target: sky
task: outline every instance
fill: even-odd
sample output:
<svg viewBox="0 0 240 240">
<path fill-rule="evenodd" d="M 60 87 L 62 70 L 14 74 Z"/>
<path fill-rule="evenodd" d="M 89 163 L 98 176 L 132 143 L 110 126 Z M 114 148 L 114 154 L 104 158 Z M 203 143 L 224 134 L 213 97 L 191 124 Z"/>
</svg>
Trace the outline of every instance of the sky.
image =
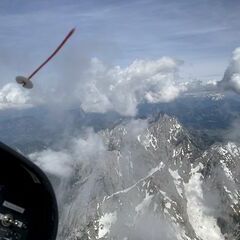
<svg viewBox="0 0 240 240">
<path fill-rule="evenodd" d="M 76 101 L 85 112 L 100 112 L 115 111 L 124 116 L 136 116 L 138 104 L 144 101 L 153 103 L 172 101 L 184 92 L 184 87 L 174 84 L 178 80 L 186 81 L 199 80 L 222 80 L 225 88 L 233 89 L 240 94 L 240 50 L 234 50 L 239 47 L 240 31 L 240 23 L 239 19 L 240 7 L 240 0 L 84 0 L 0 0 L 0 110 L 10 107 L 26 107 L 43 102 L 49 104 L 58 102 L 67 106 Z M 77 139 L 75 145 L 67 152 L 55 152 L 50 149 L 32 156 L 44 170 L 49 169 L 55 174 L 59 174 L 67 177 L 72 174 L 72 163 L 77 155 L 92 158 L 96 158 L 90 154 L 101 154 L 104 150 L 98 136 L 93 133 L 86 139 Z M 33 79 L 34 87 L 31 91 L 18 87 L 14 79 L 18 75 L 28 76 L 51 53 L 73 27 L 77 28 L 76 32 L 58 55 Z M 226 68 L 229 74 L 223 78 Z M 54 110 L 59 110 L 54 105 Z M 50 157 L 53 161 L 49 162 Z"/>
<path fill-rule="evenodd" d="M 27 75 L 46 58 L 72 27 L 76 27 L 77 31 L 71 40 L 62 52 L 62 57 L 76 51 L 83 58 L 91 58 L 96 57 L 109 64 L 125 67 L 137 59 L 156 59 L 166 56 L 185 61 L 182 70 L 182 77 L 187 79 L 220 80 L 227 66 L 233 50 L 239 45 L 240 33 L 240 23 L 239 19 L 240 5 L 239 0 L 181 0 L 140 0 L 124 1 L 103 0 L 99 1 L 95 0 L 86 1 L 66 0 L 51 1 L 39 0 L 32 1 L 28 0 L 0 0 L 0 70 L 2 74 L 0 85 L 13 81 L 16 75 Z M 55 74 L 56 66 L 62 61 L 59 55 L 42 73 L 50 76 Z"/>
</svg>

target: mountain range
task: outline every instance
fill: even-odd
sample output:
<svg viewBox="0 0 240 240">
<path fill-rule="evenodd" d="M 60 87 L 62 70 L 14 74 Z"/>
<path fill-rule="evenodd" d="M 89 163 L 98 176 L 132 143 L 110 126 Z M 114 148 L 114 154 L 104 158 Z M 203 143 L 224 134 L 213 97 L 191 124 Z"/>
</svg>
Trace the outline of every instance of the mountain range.
<svg viewBox="0 0 240 240">
<path fill-rule="evenodd" d="M 62 200 L 61 222 L 59 236 L 59 240 L 94 239 L 186 239 L 190 240 L 211 239 L 240 239 L 240 207 L 239 203 L 240 195 L 240 146 L 231 142 L 224 144 L 214 144 L 204 151 L 198 147 L 197 139 L 191 135 L 179 122 L 176 118 L 163 115 L 157 121 L 149 123 L 147 127 L 136 133 L 126 124 L 120 124 L 110 130 L 109 129 L 99 132 L 109 152 L 102 158 L 100 165 L 97 158 L 90 163 L 79 165 L 74 175 L 71 179 L 71 184 Z"/>
<path fill-rule="evenodd" d="M 187 95 L 171 103 L 151 104 L 143 104 L 139 106 L 138 115 L 134 118 L 123 117 L 116 113 L 110 112 L 105 114 L 87 113 L 78 108 L 53 112 L 43 108 L 31 109 L 18 112 L 1 112 L 0 131 L 1 140 L 25 154 L 38 164 L 36 157 L 38 153 L 52 151 L 64 153 L 73 152 L 74 157 L 82 160 L 69 162 L 65 168 L 72 167 L 71 175 L 67 177 L 57 176 L 45 169 L 54 186 L 57 195 L 60 213 L 60 220 L 58 240 L 90 240 L 103 239 L 136 240 L 142 239 L 217 240 L 221 239 L 240 240 L 240 144 L 238 138 L 238 124 L 234 124 L 239 119 L 239 99 L 235 96 L 216 97 L 216 95 L 192 96 Z M 88 128 L 93 128 L 94 135 L 98 140 L 92 149 L 75 151 L 70 146 L 74 139 L 86 140 L 85 144 L 78 148 L 87 148 L 90 143 L 84 135 Z"/>
</svg>

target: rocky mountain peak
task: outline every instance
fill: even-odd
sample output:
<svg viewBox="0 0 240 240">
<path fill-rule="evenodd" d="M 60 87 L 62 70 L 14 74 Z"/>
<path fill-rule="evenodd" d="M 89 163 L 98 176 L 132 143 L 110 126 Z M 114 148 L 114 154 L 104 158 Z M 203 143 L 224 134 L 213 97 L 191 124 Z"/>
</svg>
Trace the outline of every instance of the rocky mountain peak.
<svg viewBox="0 0 240 240">
<path fill-rule="evenodd" d="M 64 239 L 72 240 L 83 239 L 156 239 L 160 236 L 164 239 L 187 239 L 191 240 L 210 239 L 216 240 L 229 238 L 237 240 L 239 217 L 239 157 L 240 147 L 233 143 L 223 144 L 216 144 L 204 151 L 200 150 L 195 141 L 185 128 L 174 118 L 164 115 L 156 121 L 137 120 L 120 124 L 111 129 L 104 130 L 99 133 L 106 147 L 106 151 L 100 165 L 88 165 L 88 170 L 86 175 L 86 166 L 78 169 L 78 175 L 83 177 L 72 179 L 73 184 L 68 194 L 72 196 L 71 200 L 62 205 L 62 230 L 59 234 L 59 240 Z"/>
</svg>

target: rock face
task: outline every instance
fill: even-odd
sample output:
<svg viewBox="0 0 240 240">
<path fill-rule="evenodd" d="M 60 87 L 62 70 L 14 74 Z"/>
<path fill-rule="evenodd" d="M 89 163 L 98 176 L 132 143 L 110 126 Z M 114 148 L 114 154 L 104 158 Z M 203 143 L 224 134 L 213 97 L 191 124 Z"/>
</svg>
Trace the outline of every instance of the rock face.
<svg viewBox="0 0 240 240">
<path fill-rule="evenodd" d="M 65 189 L 63 194 L 58 193 L 60 201 L 61 219 L 58 240 L 101 239 L 137 240 L 142 239 L 168 239 L 201 240 L 240 239 L 240 147 L 234 143 L 216 144 L 202 152 L 198 146 L 198 141 L 187 132 L 175 118 L 164 115 L 156 121 L 147 124 L 140 121 L 134 125 L 123 123 L 109 130 L 105 130 L 99 133 L 107 150 L 88 163 L 82 163 L 76 166 L 75 173 L 70 180 L 58 184 L 59 191 Z M 99 162 L 97 158 L 102 158 Z"/>
</svg>

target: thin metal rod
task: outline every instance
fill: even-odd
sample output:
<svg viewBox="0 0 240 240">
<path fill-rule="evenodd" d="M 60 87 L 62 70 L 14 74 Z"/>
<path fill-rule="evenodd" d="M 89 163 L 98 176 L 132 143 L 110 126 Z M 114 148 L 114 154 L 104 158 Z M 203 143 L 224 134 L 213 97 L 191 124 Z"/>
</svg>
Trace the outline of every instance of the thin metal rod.
<svg viewBox="0 0 240 240">
<path fill-rule="evenodd" d="M 71 36 L 74 33 L 75 29 L 74 27 L 67 35 L 64 39 L 52 54 L 37 68 L 28 78 L 29 79 L 31 79 L 40 69 L 52 59 L 63 46 Z"/>
</svg>

